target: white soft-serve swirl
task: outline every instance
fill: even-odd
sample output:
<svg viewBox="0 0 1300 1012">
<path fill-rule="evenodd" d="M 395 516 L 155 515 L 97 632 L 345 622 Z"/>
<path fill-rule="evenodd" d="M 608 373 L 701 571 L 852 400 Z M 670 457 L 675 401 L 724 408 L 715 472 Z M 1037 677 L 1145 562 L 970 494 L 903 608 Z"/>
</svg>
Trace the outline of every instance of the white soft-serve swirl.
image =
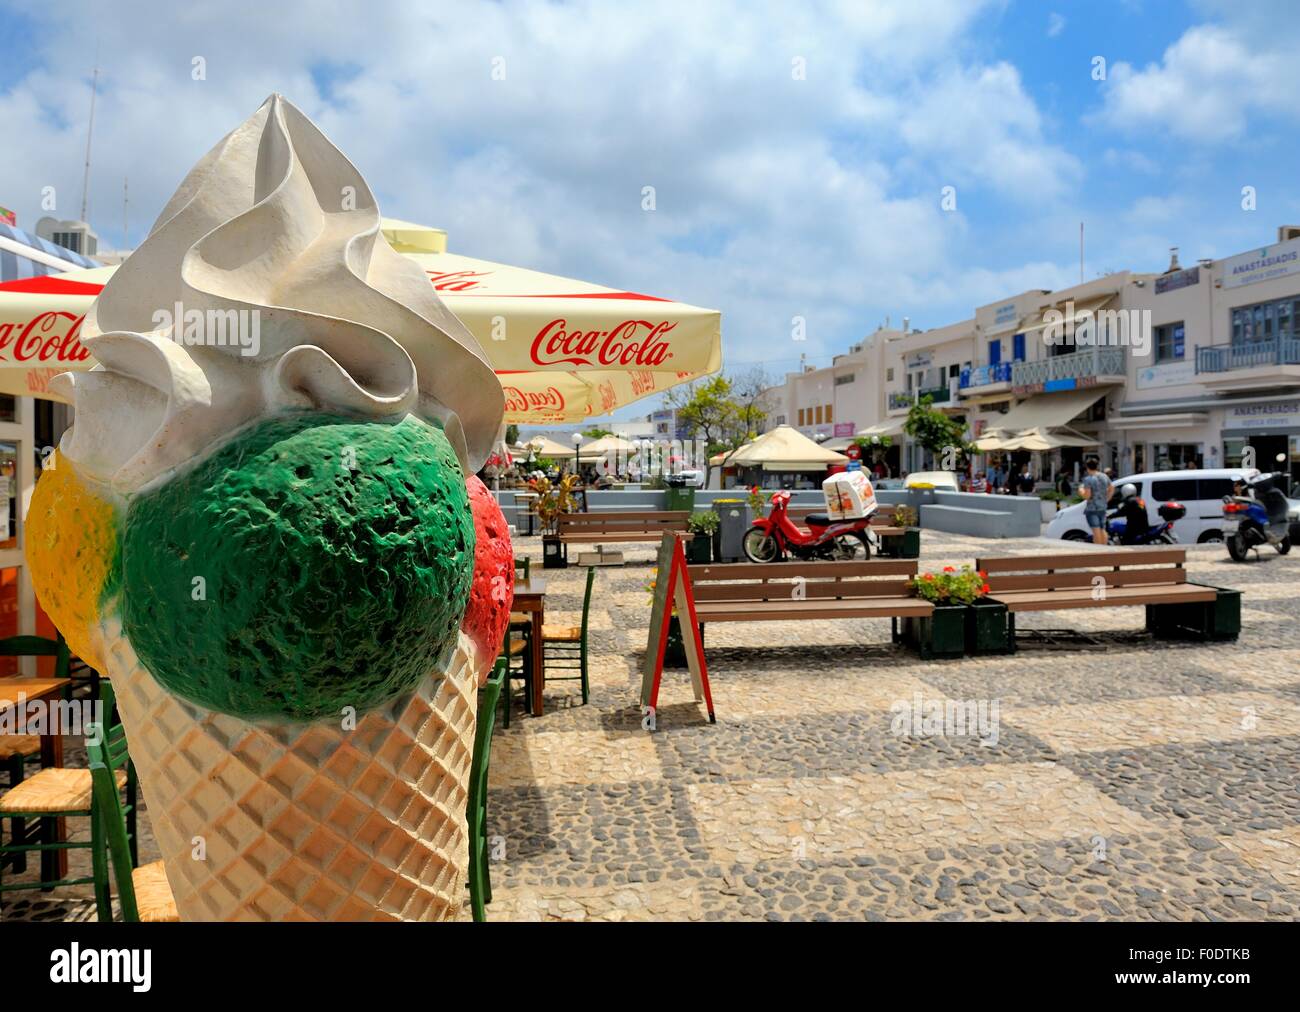
<svg viewBox="0 0 1300 1012">
<path fill-rule="evenodd" d="M 252 117 L 224 138 L 188 173 L 143 243 L 111 278 L 82 323 L 81 338 L 100 364 L 89 372 L 58 375 L 51 385 L 76 404 L 76 418 L 59 449 L 85 476 L 120 497 L 159 484 L 259 418 L 295 409 L 311 408 L 391 421 L 411 413 L 440 423 L 468 473 L 483 466 L 499 430 L 504 408 L 502 390 L 475 339 L 438 298 L 422 269 L 393 250 L 382 236 L 377 202 L 357 170 L 302 112 L 279 95 L 272 95 Z M 187 311 L 242 310 L 260 314 L 259 354 L 243 355 L 240 347 L 181 344 L 181 322 L 156 330 L 159 310 L 173 313 L 177 302 Z"/>
</svg>

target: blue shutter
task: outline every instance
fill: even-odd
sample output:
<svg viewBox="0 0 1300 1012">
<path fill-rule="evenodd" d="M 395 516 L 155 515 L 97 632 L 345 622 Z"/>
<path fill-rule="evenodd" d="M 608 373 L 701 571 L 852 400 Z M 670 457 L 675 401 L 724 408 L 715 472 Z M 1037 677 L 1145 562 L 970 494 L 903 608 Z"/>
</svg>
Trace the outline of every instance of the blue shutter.
<svg viewBox="0 0 1300 1012">
<path fill-rule="evenodd" d="M 1025 333 L 1016 333 L 1013 338 L 1013 361 L 1022 362 L 1026 359 Z"/>
<path fill-rule="evenodd" d="M 1000 339 L 993 339 L 989 341 L 989 365 L 998 365 L 1001 361 L 1001 343 Z"/>
</svg>

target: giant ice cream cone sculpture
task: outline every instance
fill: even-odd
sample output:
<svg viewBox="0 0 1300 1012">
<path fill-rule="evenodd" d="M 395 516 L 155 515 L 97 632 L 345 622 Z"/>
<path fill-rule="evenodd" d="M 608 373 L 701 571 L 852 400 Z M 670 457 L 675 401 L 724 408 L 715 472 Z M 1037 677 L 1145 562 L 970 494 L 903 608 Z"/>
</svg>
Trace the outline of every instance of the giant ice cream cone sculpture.
<svg viewBox="0 0 1300 1012">
<path fill-rule="evenodd" d="M 453 916 L 461 902 L 466 863 L 465 802 L 479 680 L 500 644 L 513 586 L 507 530 L 493 502 L 465 482 L 492 448 L 503 413 L 502 392 L 473 338 L 441 304 L 421 271 L 385 244 L 374 199 L 356 170 L 297 108 L 275 95 L 192 169 L 137 252 L 119 270 L 87 316 L 81 335 L 102 367 L 53 381 L 76 405 L 75 422 L 33 495 L 27 549 L 38 596 L 75 651 L 111 679 L 171 885 L 182 919 L 433 919 Z"/>
</svg>

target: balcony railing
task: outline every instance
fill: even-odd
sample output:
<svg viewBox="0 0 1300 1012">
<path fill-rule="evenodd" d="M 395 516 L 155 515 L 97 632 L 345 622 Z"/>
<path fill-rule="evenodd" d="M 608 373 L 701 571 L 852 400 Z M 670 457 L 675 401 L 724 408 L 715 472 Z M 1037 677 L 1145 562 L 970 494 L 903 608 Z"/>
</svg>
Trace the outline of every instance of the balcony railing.
<svg viewBox="0 0 1300 1012">
<path fill-rule="evenodd" d="M 930 397 L 933 404 L 942 404 L 949 403 L 951 399 L 951 388 L 947 385 L 944 386 L 919 390 L 918 399 L 926 397 Z"/>
<path fill-rule="evenodd" d="M 1300 365 L 1300 340 L 1291 338 L 1216 346 L 1198 346 L 1196 350 L 1196 373 L 1214 373 L 1232 370 L 1282 365 Z"/>
<path fill-rule="evenodd" d="M 1015 363 L 1012 370 L 1012 383 L 1016 386 L 1029 386 L 1067 379 L 1077 379 L 1100 376 L 1121 376 L 1125 373 L 1124 347 L 1097 347 L 1086 350 L 1032 361 Z"/>
<path fill-rule="evenodd" d="M 946 385 L 939 387 L 922 389 L 914 391 L 903 391 L 891 392 L 888 397 L 888 406 L 889 410 L 908 409 L 920 398 L 929 397 L 934 405 L 950 404 L 953 400 L 953 390 L 951 386 Z"/>
<path fill-rule="evenodd" d="M 1001 382 L 1010 382 L 1012 374 L 1012 362 L 1002 362 L 969 369 L 963 369 L 960 374 L 959 381 L 960 388 L 979 387 Z"/>
</svg>

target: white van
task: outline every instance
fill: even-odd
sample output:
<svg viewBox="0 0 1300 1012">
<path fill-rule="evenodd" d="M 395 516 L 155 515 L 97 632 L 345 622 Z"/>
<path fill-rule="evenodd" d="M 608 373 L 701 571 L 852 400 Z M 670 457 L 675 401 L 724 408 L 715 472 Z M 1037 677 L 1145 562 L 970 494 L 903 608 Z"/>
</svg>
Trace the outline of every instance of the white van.
<svg viewBox="0 0 1300 1012">
<path fill-rule="evenodd" d="M 1145 500 L 1151 524 L 1163 523 L 1157 512 L 1162 503 L 1173 500 L 1186 506 L 1187 514 L 1173 525 L 1180 545 L 1222 541 L 1223 498 L 1232 494 L 1232 478 L 1239 475 L 1248 479 L 1260 473 L 1256 468 L 1158 471 L 1120 477 L 1115 481 L 1110 510 L 1120 505 L 1119 488 L 1126 483 L 1137 485 L 1139 497 Z M 1046 527 L 1045 536 L 1067 540 L 1090 541 L 1091 535 L 1084 513 L 1084 503 L 1078 503 L 1059 511 Z"/>
</svg>

